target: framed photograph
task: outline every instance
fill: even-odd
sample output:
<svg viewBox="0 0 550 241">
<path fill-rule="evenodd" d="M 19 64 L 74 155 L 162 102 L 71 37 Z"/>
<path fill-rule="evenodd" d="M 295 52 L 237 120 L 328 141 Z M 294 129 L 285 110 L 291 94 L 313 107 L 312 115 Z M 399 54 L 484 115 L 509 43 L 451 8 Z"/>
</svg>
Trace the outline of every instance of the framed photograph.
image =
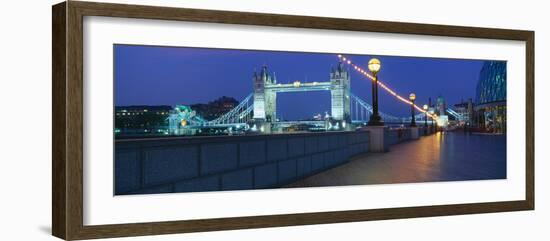
<svg viewBox="0 0 550 241">
<path fill-rule="evenodd" d="M 52 228 L 54 236 L 69 240 L 331 223 L 436 216 L 529 210 L 534 210 L 534 32 L 530 31 L 238 12 L 72 1 L 53 5 L 53 133 Z"/>
</svg>

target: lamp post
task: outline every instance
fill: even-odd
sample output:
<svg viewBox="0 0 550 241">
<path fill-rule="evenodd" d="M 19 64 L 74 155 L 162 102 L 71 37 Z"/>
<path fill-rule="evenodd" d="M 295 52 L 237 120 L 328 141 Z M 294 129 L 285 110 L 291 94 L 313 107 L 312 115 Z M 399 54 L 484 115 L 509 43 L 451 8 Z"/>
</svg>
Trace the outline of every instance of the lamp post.
<svg viewBox="0 0 550 241">
<path fill-rule="evenodd" d="M 429 105 L 425 104 L 424 103 L 423 108 L 425 115 L 424 130 L 424 134 L 427 135 L 427 131 L 428 127 L 427 125 L 428 113 L 428 106 Z"/>
<path fill-rule="evenodd" d="M 416 95 L 413 93 L 412 92 L 409 96 L 409 100 L 411 101 L 411 122 L 410 126 L 412 127 L 416 127 L 415 117 L 414 114 L 415 114 L 414 107 L 414 102 L 416 98 Z"/>
<path fill-rule="evenodd" d="M 381 61 L 375 58 L 372 58 L 368 63 L 368 68 L 372 74 L 374 79 L 372 82 L 372 94 L 373 112 L 368 123 L 369 126 L 383 126 L 384 124 L 381 120 L 381 118 L 378 111 L 378 83 L 377 74 L 380 70 L 381 66 Z"/>
</svg>

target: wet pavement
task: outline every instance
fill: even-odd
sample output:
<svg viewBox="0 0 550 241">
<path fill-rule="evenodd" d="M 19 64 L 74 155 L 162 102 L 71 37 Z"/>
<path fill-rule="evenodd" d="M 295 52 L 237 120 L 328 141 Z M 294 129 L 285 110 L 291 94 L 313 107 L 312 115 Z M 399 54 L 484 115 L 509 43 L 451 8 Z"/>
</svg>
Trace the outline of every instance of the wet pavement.
<svg viewBox="0 0 550 241">
<path fill-rule="evenodd" d="M 311 187 L 371 184 L 406 183 L 421 182 L 446 181 L 501 179 L 506 178 L 506 135 L 474 134 L 467 134 L 460 132 L 441 132 L 430 136 L 422 137 L 418 140 L 406 142 L 391 146 L 389 152 L 383 153 L 369 153 L 357 156 L 347 163 L 290 184 L 284 187 Z"/>
</svg>

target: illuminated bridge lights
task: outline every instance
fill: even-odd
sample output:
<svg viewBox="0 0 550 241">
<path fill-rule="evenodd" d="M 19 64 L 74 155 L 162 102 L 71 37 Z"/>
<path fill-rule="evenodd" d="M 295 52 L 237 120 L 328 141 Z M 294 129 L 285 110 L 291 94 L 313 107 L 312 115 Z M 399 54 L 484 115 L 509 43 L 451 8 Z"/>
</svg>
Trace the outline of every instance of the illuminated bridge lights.
<svg viewBox="0 0 550 241">
<path fill-rule="evenodd" d="M 350 59 L 338 53 L 338 57 L 342 62 L 347 64 L 353 67 L 353 69 L 373 81 L 375 80 L 373 76 L 367 71 L 362 68 L 358 65 L 354 64 Z M 401 96 L 391 89 L 386 85 L 378 79 L 378 85 L 385 90 L 390 94 L 395 97 L 399 100 L 406 104 L 410 105 L 413 103 L 409 100 Z M 437 120 L 437 116 L 431 114 L 417 105 L 414 105 L 414 108 L 420 112 L 425 113 L 430 117 Z"/>
</svg>

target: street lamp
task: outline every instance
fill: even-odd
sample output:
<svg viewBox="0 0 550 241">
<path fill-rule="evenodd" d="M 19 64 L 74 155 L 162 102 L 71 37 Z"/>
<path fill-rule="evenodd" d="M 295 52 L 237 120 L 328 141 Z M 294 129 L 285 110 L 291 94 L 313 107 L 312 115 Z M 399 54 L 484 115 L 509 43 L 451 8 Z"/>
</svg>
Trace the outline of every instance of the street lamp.
<svg viewBox="0 0 550 241">
<path fill-rule="evenodd" d="M 424 131 L 425 135 L 427 135 L 427 131 L 428 125 L 427 127 L 428 111 L 428 105 L 426 104 L 423 105 L 423 111 L 424 109 L 425 116 Z"/>
<path fill-rule="evenodd" d="M 378 81 L 377 74 L 380 70 L 381 66 L 381 61 L 375 58 L 372 58 L 368 63 L 368 68 L 372 74 L 373 75 L 372 88 L 373 113 L 370 117 L 370 119 L 368 123 L 369 126 L 383 126 L 384 124 L 381 120 L 381 118 L 378 111 Z"/>
<path fill-rule="evenodd" d="M 415 118 L 414 113 L 415 115 L 414 106 L 414 102 L 416 98 L 416 95 L 413 93 L 412 92 L 409 96 L 409 100 L 411 101 L 411 122 L 410 126 L 412 127 L 416 127 Z"/>
</svg>

